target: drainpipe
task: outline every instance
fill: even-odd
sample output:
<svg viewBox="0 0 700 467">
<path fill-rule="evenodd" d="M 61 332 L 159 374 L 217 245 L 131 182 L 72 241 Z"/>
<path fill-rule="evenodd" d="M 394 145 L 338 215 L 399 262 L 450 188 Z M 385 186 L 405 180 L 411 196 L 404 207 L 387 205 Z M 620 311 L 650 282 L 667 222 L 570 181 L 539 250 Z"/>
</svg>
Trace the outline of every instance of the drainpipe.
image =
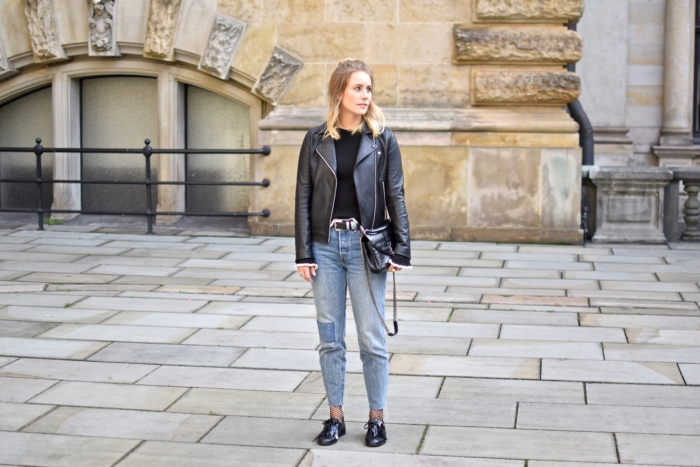
<svg viewBox="0 0 700 467">
<path fill-rule="evenodd" d="M 594 148 L 593 129 L 589 119 L 578 99 L 566 105 L 572 118 L 579 124 L 579 139 L 582 150 L 582 165 L 586 166 L 590 166 L 594 165 Z M 568 63 L 566 69 L 570 72 L 576 72 L 576 63 Z M 576 31 L 576 23 L 568 23 L 568 29 Z"/>
</svg>

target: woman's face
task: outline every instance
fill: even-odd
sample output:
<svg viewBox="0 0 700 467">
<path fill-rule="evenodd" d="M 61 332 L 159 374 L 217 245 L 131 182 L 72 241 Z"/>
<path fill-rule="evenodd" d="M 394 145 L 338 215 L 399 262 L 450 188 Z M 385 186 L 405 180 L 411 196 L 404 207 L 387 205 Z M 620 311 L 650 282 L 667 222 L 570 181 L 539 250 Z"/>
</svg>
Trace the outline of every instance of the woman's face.
<svg viewBox="0 0 700 467">
<path fill-rule="evenodd" d="M 370 76 L 366 72 L 359 71 L 353 73 L 350 77 L 346 88 L 341 98 L 341 109 L 359 116 L 363 116 L 367 111 L 372 95 L 372 84 Z"/>
</svg>

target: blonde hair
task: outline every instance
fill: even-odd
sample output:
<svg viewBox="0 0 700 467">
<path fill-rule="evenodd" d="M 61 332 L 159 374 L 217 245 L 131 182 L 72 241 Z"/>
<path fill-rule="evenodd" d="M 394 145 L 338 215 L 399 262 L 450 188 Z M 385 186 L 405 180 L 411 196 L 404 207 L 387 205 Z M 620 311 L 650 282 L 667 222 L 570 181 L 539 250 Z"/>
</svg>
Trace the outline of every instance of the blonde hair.
<svg viewBox="0 0 700 467">
<path fill-rule="evenodd" d="M 341 101 L 351 75 L 356 72 L 366 72 L 369 76 L 373 87 L 374 84 L 373 73 L 367 64 L 360 60 L 347 58 L 340 61 L 332 74 L 329 82 L 328 91 L 329 106 L 327 117 L 327 127 L 323 137 L 329 136 L 335 140 L 339 140 L 340 136 L 338 130 L 340 107 Z M 353 134 L 362 131 L 364 123 L 371 131 L 375 138 L 383 131 L 385 123 L 385 118 L 383 113 L 371 98 L 367 110 L 362 120 L 356 127 L 351 129 Z"/>
</svg>

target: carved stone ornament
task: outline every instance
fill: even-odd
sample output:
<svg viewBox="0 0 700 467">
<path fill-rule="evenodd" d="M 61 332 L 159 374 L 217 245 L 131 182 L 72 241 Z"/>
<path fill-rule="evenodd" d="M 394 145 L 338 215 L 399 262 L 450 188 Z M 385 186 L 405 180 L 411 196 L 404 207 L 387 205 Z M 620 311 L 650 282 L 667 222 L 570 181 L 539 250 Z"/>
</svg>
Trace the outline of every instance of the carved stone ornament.
<svg viewBox="0 0 700 467">
<path fill-rule="evenodd" d="M 117 55 L 117 46 L 115 38 L 115 28 L 116 0 L 87 0 L 88 4 L 89 51 L 89 55 L 93 56 L 98 55 L 105 55 L 112 56 Z"/>
<path fill-rule="evenodd" d="M 558 30 L 504 30 L 464 28 L 454 27 L 455 49 L 455 63 L 507 62 L 512 63 L 517 62 L 560 63 L 575 62 L 580 60 L 582 51 L 582 39 L 578 33 L 564 29 Z"/>
<path fill-rule="evenodd" d="M 182 0 L 151 0 L 150 4 L 145 43 L 144 44 L 144 56 L 166 60 L 171 60 L 173 53 L 174 42 L 177 26 L 182 4 Z"/>
<path fill-rule="evenodd" d="M 206 48 L 201 58 L 199 65 L 199 69 L 205 71 L 223 79 L 228 79 L 231 64 L 245 33 L 247 27 L 246 23 L 232 17 L 217 13 L 212 28 Z"/>
<path fill-rule="evenodd" d="M 475 7 L 476 17 L 480 20 L 533 20 L 537 21 L 548 20 L 566 21 L 577 20 L 583 13 L 583 0 L 476 0 Z"/>
<path fill-rule="evenodd" d="M 271 56 L 263 72 L 253 87 L 253 92 L 276 105 L 281 99 L 292 83 L 303 66 L 303 62 L 282 49 L 275 47 Z"/>
<path fill-rule="evenodd" d="M 580 79 L 576 74 L 568 72 L 533 72 L 495 71 L 473 70 L 472 79 L 472 98 L 474 104 L 491 105 L 517 105 L 528 104 L 551 105 L 564 105 L 577 99 L 581 91 L 581 84 Z"/>
<path fill-rule="evenodd" d="M 64 57 L 64 53 L 60 44 L 59 35 L 56 23 L 53 2 L 53 0 L 24 0 L 24 9 L 27 19 L 33 52 L 37 61 L 49 60 Z"/>
<path fill-rule="evenodd" d="M 0 41 L 0 77 L 5 77 L 3 76 L 14 72 L 14 67 L 5 53 L 2 41 Z"/>
</svg>

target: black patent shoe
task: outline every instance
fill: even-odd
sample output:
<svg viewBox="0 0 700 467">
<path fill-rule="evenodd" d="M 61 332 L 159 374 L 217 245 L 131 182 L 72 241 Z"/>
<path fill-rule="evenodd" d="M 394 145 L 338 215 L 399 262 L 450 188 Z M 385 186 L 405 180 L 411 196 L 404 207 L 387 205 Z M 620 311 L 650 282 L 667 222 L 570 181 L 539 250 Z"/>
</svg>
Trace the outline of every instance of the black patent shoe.
<svg viewBox="0 0 700 467">
<path fill-rule="evenodd" d="M 376 419 L 373 419 L 368 421 L 364 428 L 366 428 L 367 432 L 365 440 L 365 444 L 370 447 L 377 447 L 381 446 L 385 444 L 387 440 L 386 430 L 384 422 Z"/>
<path fill-rule="evenodd" d="M 335 444 L 338 441 L 339 437 L 346 434 L 346 430 L 345 423 L 333 418 L 331 418 L 323 422 L 324 427 L 320 434 L 315 439 L 319 445 L 326 446 Z"/>
</svg>

